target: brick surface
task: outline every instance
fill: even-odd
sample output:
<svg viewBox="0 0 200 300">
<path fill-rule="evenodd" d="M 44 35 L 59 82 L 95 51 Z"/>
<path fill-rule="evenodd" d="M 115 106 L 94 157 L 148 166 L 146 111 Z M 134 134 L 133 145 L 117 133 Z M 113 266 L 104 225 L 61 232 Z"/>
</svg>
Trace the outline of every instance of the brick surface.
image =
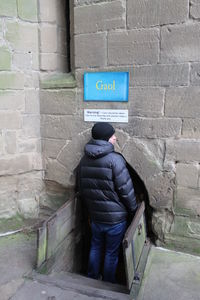
<svg viewBox="0 0 200 300">
<path fill-rule="evenodd" d="M 159 58 L 159 29 L 143 29 L 141 30 L 133 30 L 129 31 L 113 32 L 108 35 L 108 65 L 124 65 L 135 64 L 154 64 L 158 62 Z"/>
<path fill-rule="evenodd" d="M 49 53 L 56 52 L 58 47 L 57 44 L 57 27 L 53 25 L 52 26 L 42 25 L 40 29 L 40 41 L 41 39 L 40 46 L 41 52 L 45 52 Z"/>
<path fill-rule="evenodd" d="M 105 3 L 94 5 L 90 5 L 79 7 L 75 7 L 74 11 L 75 27 L 75 34 L 86 33 L 90 33 L 98 31 L 105 31 L 111 29 L 121 28 L 125 28 L 125 21 L 124 14 L 125 10 L 123 6 L 121 1 L 114 1 L 112 2 Z"/>
<path fill-rule="evenodd" d="M 88 34 L 75 36 L 75 67 L 77 68 L 92 67 L 96 67 L 105 66 L 107 61 L 107 51 L 106 34 L 104 33 L 100 33 L 96 34 Z"/>
<path fill-rule="evenodd" d="M 65 115 L 71 115 L 76 113 L 76 109 L 75 92 L 72 90 L 60 90 L 54 91 L 48 90 L 44 90 L 40 92 L 40 110 L 42 114 L 51 114 L 60 115 L 58 114 Z"/>
<path fill-rule="evenodd" d="M 130 78 L 130 85 L 133 86 L 177 86 L 188 85 L 189 81 L 189 65 L 187 64 L 182 64 L 170 65 L 172 64 L 165 65 L 159 64 L 161 65 L 143 66 L 135 66 L 133 69 L 133 74 Z"/>
<path fill-rule="evenodd" d="M 183 139 L 181 140 L 168 140 L 166 143 L 166 161 L 170 161 L 170 160 L 174 161 L 185 162 L 199 162 L 200 160 L 200 144 L 199 140 L 193 140 Z"/>
<path fill-rule="evenodd" d="M 18 112 L 13 112 L 7 111 L 5 112 L 1 111 L 0 114 L 0 129 L 17 129 L 21 128 L 21 123 L 22 125 L 20 113 Z"/>
<path fill-rule="evenodd" d="M 176 177 L 177 185 L 179 186 L 186 187 L 197 188 L 198 186 L 198 177 L 199 169 L 198 165 L 178 163 L 177 165 L 176 163 Z"/>
<path fill-rule="evenodd" d="M 185 87 L 181 88 L 172 88 L 167 90 L 166 95 L 165 111 L 165 115 L 171 117 L 183 117 L 198 118 L 200 115 L 200 109 L 199 100 L 200 88 L 198 87 Z"/>
<path fill-rule="evenodd" d="M 183 118 L 183 122 L 182 133 L 183 137 L 187 138 L 191 138 L 198 139 L 200 138 L 200 119 L 195 119 L 185 118 L 184 120 Z"/>
<path fill-rule="evenodd" d="M 168 0 L 141 0 L 137 1 L 129 0 L 127 2 L 127 20 L 129 28 L 144 27 L 174 23 L 178 23 L 188 20 L 188 15 L 189 9 L 188 0 L 178 0 L 174 1 Z"/>
<path fill-rule="evenodd" d="M 165 63 L 168 62 L 179 62 L 196 61 L 200 61 L 200 55 L 199 51 L 200 45 L 200 38 L 199 34 L 200 28 L 200 24 L 183 24 L 176 26 L 166 26 L 161 29 L 161 62 Z"/>
<path fill-rule="evenodd" d="M 164 89 L 160 88 L 150 88 L 146 87 L 148 88 L 130 88 L 129 91 L 129 115 L 132 116 L 137 116 L 154 117 L 158 117 L 163 115 L 164 101 Z"/>
<path fill-rule="evenodd" d="M 173 137 L 180 136 L 182 123 L 180 119 L 174 119 L 158 118 L 154 119 L 148 118 L 129 118 L 129 123 L 127 126 L 127 130 L 126 130 L 131 136 L 142 137 L 152 138 L 167 137 Z"/>
<path fill-rule="evenodd" d="M 10 21 L 6 21 L 6 25 L 7 29 L 6 34 L 6 38 L 11 45 L 13 49 L 21 51 L 26 51 L 37 52 L 39 51 L 38 46 L 38 28 L 36 24 L 24 24 L 16 22 Z"/>
</svg>

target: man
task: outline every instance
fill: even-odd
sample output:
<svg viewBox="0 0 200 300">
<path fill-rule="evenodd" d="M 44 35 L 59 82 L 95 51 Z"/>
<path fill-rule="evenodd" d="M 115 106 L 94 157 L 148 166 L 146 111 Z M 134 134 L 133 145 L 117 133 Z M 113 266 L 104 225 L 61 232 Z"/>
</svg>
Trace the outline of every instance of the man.
<svg viewBox="0 0 200 300">
<path fill-rule="evenodd" d="M 92 139 L 85 145 L 85 156 L 80 160 L 78 175 L 80 197 L 84 203 L 88 211 L 91 222 L 92 237 L 89 257 L 88 272 L 88 276 L 95 279 L 99 278 L 101 260 L 103 251 L 105 250 L 103 278 L 104 281 L 115 282 L 115 274 L 118 262 L 119 249 L 125 232 L 127 227 L 127 219 L 128 213 L 134 214 L 137 207 L 133 184 L 126 166 L 126 162 L 122 155 L 114 151 L 114 144 L 116 141 L 115 131 L 111 124 L 102 122 L 94 125 L 92 129 Z"/>
</svg>

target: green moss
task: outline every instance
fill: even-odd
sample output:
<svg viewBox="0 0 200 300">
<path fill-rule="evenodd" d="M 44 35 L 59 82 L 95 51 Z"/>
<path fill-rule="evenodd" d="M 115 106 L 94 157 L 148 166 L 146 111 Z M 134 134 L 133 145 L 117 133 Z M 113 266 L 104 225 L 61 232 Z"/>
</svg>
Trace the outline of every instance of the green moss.
<svg viewBox="0 0 200 300">
<path fill-rule="evenodd" d="M 21 216 L 17 214 L 17 215 L 11 218 L 7 219 L 0 219 L 0 233 L 4 233 L 10 231 L 14 231 L 19 229 L 23 227 L 24 225 L 24 220 Z"/>
<path fill-rule="evenodd" d="M 17 0 L 18 10 L 18 15 L 21 19 L 29 21 L 37 21 L 37 10 L 38 12 L 37 5 L 37 0 Z"/>
<path fill-rule="evenodd" d="M 46 89 L 65 88 L 72 88 L 76 87 L 76 82 L 74 77 L 72 74 L 68 73 L 69 74 L 59 74 L 53 75 L 41 80 L 40 84 L 41 86 L 41 88 Z"/>
</svg>

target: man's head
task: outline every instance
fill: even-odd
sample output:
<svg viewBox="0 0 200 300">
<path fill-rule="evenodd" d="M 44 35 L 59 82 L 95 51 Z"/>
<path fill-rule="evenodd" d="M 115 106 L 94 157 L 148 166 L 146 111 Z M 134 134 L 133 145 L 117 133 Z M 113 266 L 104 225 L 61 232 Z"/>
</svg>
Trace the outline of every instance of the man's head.
<svg viewBox="0 0 200 300">
<path fill-rule="evenodd" d="M 113 145 L 116 140 L 116 138 L 114 134 L 115 133 L 115 129 L 112 126 L 112 125 L 106 122 L 98 122 L 100 123 L 96 123 L 92 128 L 92 138 L 95 139 L 108 141 L 112 143 Z"/>
</svg>

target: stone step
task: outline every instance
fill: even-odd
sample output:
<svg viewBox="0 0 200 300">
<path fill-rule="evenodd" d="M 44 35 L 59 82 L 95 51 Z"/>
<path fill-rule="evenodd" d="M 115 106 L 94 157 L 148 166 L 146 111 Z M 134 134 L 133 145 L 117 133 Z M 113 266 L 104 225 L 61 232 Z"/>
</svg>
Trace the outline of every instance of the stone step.
<svg viewBox="0 0 200 300">
<path fill-rule="evenodd" d="M 124 286 L 120 286 L 116 284 L 106 283 L 101 281 L 88 278 L 78 274 L 66 273 L 65 272 L 59 273 L 55 273 L 50 275 L 46 275 L 40 274 L 34 271 L 29 277 L 36 281 L 40 283 L 58 287 L 64 290 L 70 290 L 83 295 L 87 295 L 93 299 L 100 297 L 104 299 L 121 300 L 130 300 L 130 296 L 127 294 L 127 290 Z"/>
</svg>

